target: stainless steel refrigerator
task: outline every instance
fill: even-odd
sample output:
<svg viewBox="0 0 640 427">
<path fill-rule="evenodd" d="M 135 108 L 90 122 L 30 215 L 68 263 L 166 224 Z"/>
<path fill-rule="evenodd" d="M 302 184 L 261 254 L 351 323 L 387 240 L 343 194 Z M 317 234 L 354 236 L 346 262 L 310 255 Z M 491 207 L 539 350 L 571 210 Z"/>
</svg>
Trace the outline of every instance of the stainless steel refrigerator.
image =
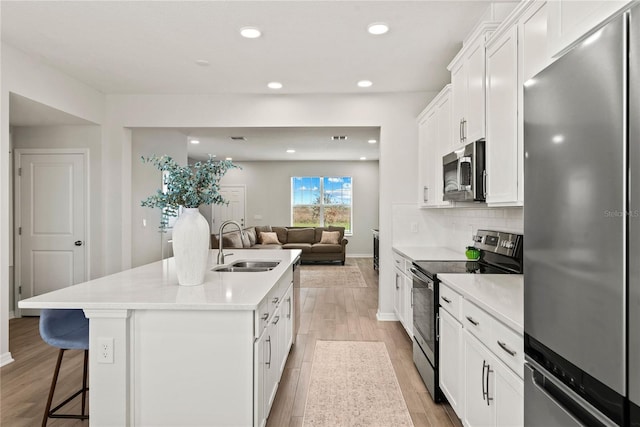
<svg viewBox="0 0 640 427">
<path fill-rule="evenodd" d="M 525 339 L 525 426 L 532 426 L 640 426 L 640 67 L 640 7 L 616 18 L 525 84 L 524 105 L 525 193 L 524 217 Z"/>
</svg>

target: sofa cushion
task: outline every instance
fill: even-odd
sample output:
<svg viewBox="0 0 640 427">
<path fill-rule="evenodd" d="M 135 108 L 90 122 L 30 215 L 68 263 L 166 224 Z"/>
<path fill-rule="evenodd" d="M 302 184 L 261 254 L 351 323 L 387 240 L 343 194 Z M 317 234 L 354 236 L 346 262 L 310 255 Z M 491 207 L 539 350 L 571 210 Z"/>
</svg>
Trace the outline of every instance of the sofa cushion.
<svg viewBox="0 0 640 427">
<path fill-rule="evenodd" d="M 263 226 L 255 226 L 256 234 L 258 237 L 260 233 L 261 232 L 271 232 L 273 231 L 270 225 L 265 225 Z"/>
<path fill-rule="evenodd" d="M 250 243 L 249 247 L 252 247 L 257 244 L 257 236 L 255 227 L 251 227 L 244 230 L 249 239 L 249 243 Z"/>
<path fill-rule="evenodd" d="M 287 238 L 287 243 L 308 243 L 310 244 L 315 242 L 315 230 L 312 228 L 294 228 L 288 229 Z"/>
<path fill-rule="evenodd" d="M 272 244 L 279 245 L 282 243 L 278 240 L 277 235 L 275 232 L 261 232 L 259 235 L 259 243 L 264 245 L 268 245 Z"/>
<path fill-rule="evenodd" d="M 338 253 L 342 252 L 342 245 L 338 244 L 331 244 L 317 243 L 313 245 L 312 246 L 312 252 L 317 253 Z"/>
<path fill-rule="evenodd" d="M 250 238 L 247 232 L 243 230 L 241 237 L 243 248 L 250 248 L 251 246 Z"/>
<path fill-rule="evenodd" d="M 287 243 L 282 246 L 283 249 L 298 249 L 302 250 L 303 253 L 311 252 L 312 250 L 312 244 L 310 243 Z"/>
<path fill-rule="evenodd" d="M 251 249 L 272 249 L 270 250 L 277 249 L 283 249 L 282 246 L 278 245 L 270 244 L 265 245 L 261 244 L 257 244 L 253 246 L 252 245 Z"/>
<path fill-rule="evenodd" d="M 322 244 L 330 244 L 339 245 L 340 232 L 338 231 L 323 231 L 321 239 L 319 243 Z"/>
<path fill-rule="evenodd" d="M 328 231 L 328 229 L 323 227 L 316 227 L 315 230 L 315 234 L 314 243 L 319 243 L 322 237 L 323 230 L 324 231 Z"/>
<path fill-rule="evenodd" d="M 224 233 L 223 236 L 223 248 L 243 248 L 243 242 L 239 231 L 232 231 L 234 232 Z"/>
<path fill-rule="evenodd" d="M 340 232 L 339 238 L 338 241 L 340 243 L 344 237 L 345 228 L 344 227 L 330 226 L 328 227 L 328 231 L 336 231 Z"/>
<path fill-rule="evenodd" d="M 274 226 L 273 228 L 272 226 L 272 231 L 276 233 L 279 241 L 280 241 L 280 243 L 284 244 L 288 243 L 288 232 L 287 228 Z"/>
</svg>

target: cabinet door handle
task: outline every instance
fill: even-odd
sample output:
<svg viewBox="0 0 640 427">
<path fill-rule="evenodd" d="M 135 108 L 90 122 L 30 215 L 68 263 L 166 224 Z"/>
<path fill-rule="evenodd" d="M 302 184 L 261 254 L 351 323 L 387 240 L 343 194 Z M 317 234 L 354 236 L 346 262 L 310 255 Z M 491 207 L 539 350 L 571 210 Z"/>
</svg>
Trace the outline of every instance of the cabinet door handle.
<svg viewBox="0 0 640 427">
<path fill-rule="evenodd" d="M 275 326 L 279 321 L 280 316 L 275 316 L 273 323 Z"/>
<path fill-rule="evenodd" d="M 483 400 L 486 400 L 486 397 L 487 393 L 485 389 L 485 370 L 487 366 L 485 360 L 483 360 L 482 376 L 481 380 L 482 390 L 482 396 Z"/>
<path fill-rule="evenodd" d="M 268 360 L 265 364 L 270 368 L 271 360 L 272 353 L 271 342 L 270 336 L 268 336 L 267 340 L 269 351 L 269 355 Z"/>
<path fill-rule="evenodd" d="M 463 125 L 463 119 L 461 119 L 459 123 L 459 140 L 462 144 L 463 140 L 463 129 L 462 131 Z"/>
<path fill-rule="evenodd" d="M 411 306 L 413 309 L 414 303 L 414 297 L 413 288 L 411 288 L 411 296 L 410 294 L 411 300 Z"/>
<path fill-rule="evenodd" d="M 269 316 L 269 313 L 264 313 L 262 317 L 262 320 L 267 320 Z"/>
<path fill-rule="evenodd" d="M 277 304 L 279 302 L 279 298 L 278 297 L 274 297 L 272 301 L 273 304 Z"/>
<path fill-rule="evenodd" d="M 465 119 L 463 119 L 463 141 L 466 142 L 467 136 L 467 120 Z"/>
<path fill-rule="evenodd" d="M 490 401 L 494 400 L 493 399 L 493 398 L 489 396 L 489 374 L 493 372 L 490 368 L 490 366 L 491 365 L 487 364 L 486 383 L 486 398 L 487 406 L 490 406 Z"/>
<path fill-rule="evenodd" d="M 440 318 L 439 313 L 436 313 L 436 341 L 439 341 L 440 337 Z"/>
<path fill-rule="evenodd" d="M 446 303 L 450 304 L 451 302 L 452 301 L 447 298 L 443 296 L 442 298 Z"/>
<path fill-rule="evenodd" d="M 397 291 L 399 289 L 399 285 L 398 282 L 400 277 L 396 272 L 396 279 L 395 281 Z"/>
<path fill-rule="evenodd" d="M 423 200 L 424 202 L 428 202 L 429 198 L 428 197 L 428 186 L 424 186 L 423 193 Z"/>
<path fill-rule="evenodd" d="M 497 342 L 500 347 L 511 356 L 515 356 L 516 355 L 516 351 L 512 350 L 507 347 L 505 343 L 498 340 Z"/>
<path fill-rule="evenodd" d="M 287 297 L 288 307 L 288 311 L 287 318 L 290 319 L 291 317 L 291 297 L 289 297 L 288 299 Z"/>
<path fill-rule="evenodd" d="M 466 316 L 466 318 L 469 322 L 475 326 L 478 326 L 479 324 L 479 322 L 475 321 L 472 317 L 468 316 Z"/>
</svg>

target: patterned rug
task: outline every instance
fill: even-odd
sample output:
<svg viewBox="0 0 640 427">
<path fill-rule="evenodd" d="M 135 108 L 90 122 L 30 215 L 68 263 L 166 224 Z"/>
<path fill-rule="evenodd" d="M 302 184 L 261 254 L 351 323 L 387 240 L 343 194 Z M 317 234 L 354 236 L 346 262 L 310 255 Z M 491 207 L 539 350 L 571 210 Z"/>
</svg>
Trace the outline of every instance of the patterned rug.
<svg viewBox="0 0 640 427">
<path fill-rule="evenodd" d="M 300 269 L 300 286 L 303 288 L 327 288 L 331 287 L 348 288 L 353 288 L 368 287 L 357 265 L 302 265 Z"/>
<path fill-rule="evenodd" d="M 317 341 L 311 371 L 310 383 L 303 420 L 303 427 L 393 427 L 414 426 L 401 392 L 389 355 L 383 342 L 327 341 Z"/>
</svg>

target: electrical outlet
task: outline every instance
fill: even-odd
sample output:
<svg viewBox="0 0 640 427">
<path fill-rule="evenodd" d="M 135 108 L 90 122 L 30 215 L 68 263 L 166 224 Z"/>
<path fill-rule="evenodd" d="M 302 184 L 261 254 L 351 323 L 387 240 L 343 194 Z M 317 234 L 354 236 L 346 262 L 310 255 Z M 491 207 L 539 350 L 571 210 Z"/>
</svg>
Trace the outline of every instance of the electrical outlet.
<svg viewBox="0 0 640 427">
<path fill-rule="evenodd" d="M 105 364 L 114 364 L 114 356 L 113 352 L 114 346 L 114 339 L 110 337 L 102 337 L 98 339 L 98 349 L 97 362 Z"/>
<path fill-rule="evenodd" d="M 411 232 L 416 233 L 418 233 L 418 223 L 416 222 L 412 222 L 411 225 Z"/>
</svg>

